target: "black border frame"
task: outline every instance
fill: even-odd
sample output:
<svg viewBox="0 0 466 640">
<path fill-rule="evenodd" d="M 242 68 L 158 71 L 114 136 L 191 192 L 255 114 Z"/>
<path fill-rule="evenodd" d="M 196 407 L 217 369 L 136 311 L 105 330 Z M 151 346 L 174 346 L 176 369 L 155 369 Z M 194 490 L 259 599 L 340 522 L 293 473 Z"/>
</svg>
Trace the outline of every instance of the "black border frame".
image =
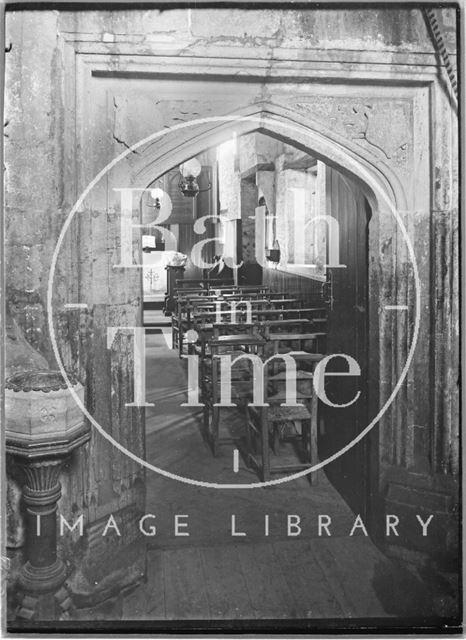
<svg viewBox="0 0 466 640">
<path fill-rule="evenodd" d="M 264 634 L 280 637 L 301 636 L 305 634 L 346 635 L 356 636 L 414 634 L 423 636 L 442 635 L 463 636 L 465 607 L 464 578 L 465 546 L 463 521 L 464 515 L 464 490 L 460 482 L 459 494 L 462 510 L 459 526 L 460 540 L 464 541 L 460 553 L 461 566 L 459 590 L 463 598 L 458 620 L 439 618 L 367 618 L 247 620 L 165 620 L 49 621 L 37 621 L 30 623 L 6 622 L 6 605 L 2 602 L 2 637 L 6 630 L 8 637 L 21 637 L 25 634 L 41 637 L 46 634 L 80 637 L 92 635 L 115 637 L 115 633 L 123 635 L 152 635 L 158 637 L 179 635 L 196 637 L 202 634 L 253 637 Z M 138 10 L 211 9 L 220 8 L 249 10 L 287 8 L 298 9 L 349 9 L 387 8 L 420 9 L 427 7 L 456 8 L 457 18 L 458 129 L 459 155 L 458 165 L 459 171 L 459 304 L 460 326 L 462 330 L 466 314 L 466 296 L 461 288 L 466 281 L 466 257 L 464 253 L 466 226 L 463 217 L 466 207 L 464 199 L 466 177 L 463 173 L 466 142 L 462 118 L 465 96 L 463 77 L 463 39 L 466 35 L 464 0 L 441 2 L 434 0 L 415 1 L 387 0 L 303 0 L 255 0 L 251 3 L 246 0 L 141 0 L 130 1 L 94 0 L 63 0 L 55 2 L 0 0 L 0 31 L 5 36 L 5 13 L 12 11 L 30 11 L 53 10 L 61 11 Z M 0 321 L 0 420 L 4 422 L 4 379 L 5 346 L 4 323 Z M 0 111 L 4 113 L 4 85 L 5 53 L 9 46 L 3 37 L 4 46 L 0 52 Z M 5 318 L 5 272 L 3 251 L 0 256 L 0 317 Z M 4 247 L 4 182 L 0 186 L 0 246 Z M 460 352 L 460 367 L 458 383 L 461 389 L 463 367 L 466 362 L 466 343 L 460 330 L 459 344 Z M 460 477 L 464 483 L 463 460 L 466 440 L 460 428 Z M 4 463 L 0 479 L 2 510 L 5 503 L 5 483 L 1 482 L 6 472 Z M 463 396 L 459 396 L 459 414 L 461 425 L 466 427 L 463 412 Z M 5 521 L 1 523 L 2 552 L 5 538 Z M 0 142 L 0 152 L 3 158 L 3 136 Z M 3 432 L 0 441 L 3 444 Z"/>
</svg>

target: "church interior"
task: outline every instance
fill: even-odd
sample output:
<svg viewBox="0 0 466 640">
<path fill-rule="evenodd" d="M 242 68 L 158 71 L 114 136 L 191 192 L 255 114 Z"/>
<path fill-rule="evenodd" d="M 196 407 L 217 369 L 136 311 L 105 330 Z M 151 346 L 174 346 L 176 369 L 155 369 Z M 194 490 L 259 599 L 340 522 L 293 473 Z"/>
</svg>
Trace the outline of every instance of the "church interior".
<svg viewBox="0 0 466 640">
<path fill-rule="evenodd" d="M 9 12 L 6 32 L 13 45 L 6 59 L 6 395 L 8 622 L 10 631 L 39 630 L 53 623 L 66 630 L 207 630 L 229 621 L 239 629 L 336 630 L 369 623 L 389 631 L 404 622 L 435 627 L 459 620 L 459 583 L 458 251 L 455 71 L 441 55 L 432 20 L 438 27 L 450 60 L 456 60 L 455 9 L 438 9 L 429 17 L 421 8 L 153 9 Z M 35 141 L 26 162 L 21 143 Z"/>
<path fill-rule="evenodd" d="M 337 411 L 333 406 L 312 406 L 312 378 L 314 369 L 327 353 L 344 353 L 357 359 L 362 376 L 367 375 L 366 353 L 367 349 L 367 241 L 370 206 L 358 184 L 303 151 L 261 132 L 230 139 L 166 173 L 150 185 L 141 200 L 142 222 L 150 225 L 156 204 L 164 221 L 167 207 L 172 207 L 166 223 L 147 228 L 149 236 L 142 236 L 144 321 L 149 348 L 154 357 L 146 362 L 151 372 L 146 381 L 164 380 L 165 397 L 154 381 L 146 400 L 154 393 L 156 408 L 146 410 L 146 429 L 161 460 L 160 467 L 170 469 L 162 459 L 177 450 L 177 464 L 187 454 L 166 441 L 167 433 L 190 432 L 189 424 L 200 413 L 203 435 L 215 454 L 222 456 L 222 440 L 236 441 L 252 440 L 240 453 L 262 481 L 270 480 L 272 468 L 279 467 L 278 473 L 303 470 L 332 455 L 351 442 L 363 428 L 364 410 Z M 212 356 L 230 353 L 234 357 L 242 353 L 256 354 L 266 359 L 281 354 L 301 352 L 301 360 L 296 360 L 299 400 L 304 400 L 303 408 L 279 408 L 286 400 L 286 374 L 283 361 L 268 366 L 266 400 L 275 396 L 275 416 L 269 413 L 269 419 L 277 421 L 267 429 L 276 442 L 271 450 L 284 449 L 273 466 L 266 446 L 259 464 L 252 452 L 253 441 L 261 437 L 260 417 L 245 414 L 252 390 L 252 365 L 246 362 L 232 378 L 232 393 L 239 402 L 239 412 L 215 407 L 221 396 L 220 370 L 213 381 Z M 331 267 L 325 267 L 328 259 L 329 220 L 338 223 L 338 257 L 345 269 L 331 281 Z M 365 501 L 360 474 L 353 473 L 350 487 L 347 473 L 342 473 L 342 491 L 345 484 L 355 509 L 364 510 Z M 183 405 L 173 392 L 188 371 L 191 361 L 196 371 L 180 393 L 186 395 L 188 387 L 198 386 L 197 399 Z M 339 379 L 338 389 L 326 389 L 334 405 L 350 403 L 355 395 L 354 380 L 345 386 Z M 196 169 L 199 191 L 195 197 L 184 197 L 182 173 L 190 162 Z M 354 447 L 352 463 L 363 464 L 363 449 Z M 345 372 L 346 361 L 336 359 L 332 370 Z M 224 481 L 234 482 L 236 472 L 231 464 Z M 360 309 L 355 312 L 344 303 L 349 299 L 358 301 Z M 174 252 L 181 253 L 183 265 L 172 264 Z M 289 444 L 294 438 L 305 459 Z M 168 385 L 170 363 L 174 366 L 173 381 Z M 168 403 L 161 420 L 160 401 Z M 197 257 L 198 236 L 201 244 L 201 262 Z M 199 218 L 203 221 L 204 234 L 199 235 Z M 193 461 L 185 458 L 187 473 Z M 202 461 L 199 480 L 206 471 Z M 360 405 L 367 405 L 367 392 Z M 343 213 L 337 218 L 332 211 Z"/>
</svg>

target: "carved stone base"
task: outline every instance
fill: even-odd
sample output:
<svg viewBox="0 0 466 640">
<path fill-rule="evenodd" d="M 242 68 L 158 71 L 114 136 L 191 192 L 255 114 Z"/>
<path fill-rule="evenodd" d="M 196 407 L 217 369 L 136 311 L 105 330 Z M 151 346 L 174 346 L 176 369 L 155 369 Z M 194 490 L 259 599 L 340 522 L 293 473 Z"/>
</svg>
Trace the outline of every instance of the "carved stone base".
<svg viewBox="0 0 466 640">
<path fill-rule="evenodd" d="M 33 566 L 28 560 L 22 568 L 19 578 L 19 586 L 27 592 L 31 592 L 38 594 L 55 591 L 62 585 L 66 577 L 66 569 L 64 564 L 58 557 L 53 565 L 42 567 Z"/>
<path fill-rule="evenodd" d="M 69 593 L 66 587 L 62 586 L 61 588 L 53 592 L 32 595 L 26 592 L 18 592 L 18 604 L 15 617 L 17 621 L 26 620 L 40 620 L 44 621 L 57 620 L 65 620 L 70 619 L 70 615 L 72 608 L 72 601 Z"/>
</svg>

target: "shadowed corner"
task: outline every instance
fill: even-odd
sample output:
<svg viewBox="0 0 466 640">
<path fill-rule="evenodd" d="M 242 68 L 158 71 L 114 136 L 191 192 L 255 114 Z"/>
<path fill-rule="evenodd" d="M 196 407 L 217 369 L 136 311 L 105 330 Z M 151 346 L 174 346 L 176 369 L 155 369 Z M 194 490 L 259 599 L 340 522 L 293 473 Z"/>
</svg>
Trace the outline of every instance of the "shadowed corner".
<svg viewBox="0 0 466 640">
<path fill-rule="evenodd" d="M 459 620 L 459 609 L 458 590 L 454 583 L 456 579 L 449 574 L 443 574 L 426 564 L 420 568 L 416 568 L 398 560 L 392 559 L 391 562 L 383 561 L 376 563 L 372 580 L 372 586 L 387 614 L 401 618 L 419 618 L 430 622 L 434 619 L 442 619 Z"/>
</svg>

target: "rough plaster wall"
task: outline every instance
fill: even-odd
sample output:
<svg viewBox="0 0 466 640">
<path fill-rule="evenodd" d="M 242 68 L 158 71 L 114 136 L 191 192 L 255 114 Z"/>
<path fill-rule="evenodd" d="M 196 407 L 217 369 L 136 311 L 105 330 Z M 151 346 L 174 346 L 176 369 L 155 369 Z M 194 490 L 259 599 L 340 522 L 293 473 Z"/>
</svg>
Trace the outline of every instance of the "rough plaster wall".
<svg viewBox="0 0 466 640">
<path fill-rule="evenodd" d="M 63 188 L 60 169 L 62 158 L 62 120 L 63 108 L 59 94 L 54 90 L 61 85 L 62 75 L 54 36 L 57 26 L 57 16 L 47 11 L 41 18 L 41 32 L 37 33 L 37 17 L 30 13 L 8 16 L 8 39 L 13 45 L 6 56 L 5 126 L 5 182 L 6 186 L 5 201 L 6 209 L 5 222 L 7 291 L 11 302 L 11 310 L 31 345 L 36 348 L 53 364 L 45 314 L 45 306 L 48 269 L 57 235 L 63 220 Z"/>
<path fill-rule="evenodd" d="M 7 58 L 5 115 L 7 120 L 5 154 L 6 176 L 6 262 L 7 284 L 11 312 L 30 344 L 46 358 L 50 367 L 56 369 L 46 319 L 46 293 L 52 254 L 62 225 L 72 203 L 65 200 L 63 129 L 64 104 L 62 90 L 63 69 L 60 48 L 56 39 L 58 12 L 8 14 L 7 33 L 12 46 Z M 127 427 L 122 438 L 133 451 L 142 451 L 143 443 L 140 416 L 129 412 L 123 405 L 128 399 L 128 384 L 131 380 L 132 363 L 130 345 L 122 344 L 121 358 L 113 358 L 112 364 L 106 349 L 106 320 L 97 306 L 89 316 L 63 312 L 64 301 L 79 301 L 78 281 L 86 272 L 80 269 L 78 258 L 92 262 L 89 252 L 98 247 L 90 234 L 85 234 L 86 253 L 77 256 L 78 238 L 77 224 L 64 242 L 57 268 L 54 291 L 58 342 L 62 350 L 65 366 L 78 372 L 82 381 L 88 380 L 86 404 L 110 431 L 124 421 Z M 83 512 L 86 522 L 95 521 L 112 511 L 141 509 L 140 498 L 143 489 L 141 469 L 93 431 L 91 442 L 73 455 L 61 476 L 62 496 L 59 506 L 60 512 L 70 520 Z M 71 535 L 59 540 L 60 545 L 69 548 L 63 557 L 73 558 L 82 568 L 79 590 L 97 590 L 105 576 L 117 567 L 108 548 L 92 554 L 92 543 Z M 140 561 L 131 549 L 124 555 L 124 572 L 130 582 L 142 573 Z M 135 534 L 134 515 L 127 520 L 125 538 L 130 547 Z M 85 284 L 99 295 L 97 284 L 102 278 L 95 270 Z M 116 307 L 114 317 L 108 324 L 135 324 L 124 320 Z M 102 414 L 102 399 L 111 397 L 111 388 L 115 393 Z M 92 358 L 99 350 L 105 357 L 99 361 Z M 92 231 L 96 232 L 100 223 L 96 218 Z"/>
<path fill-rule="evenodd" d="M 218 161 L 219 195 L 220 213 L 230 219 L 236 219 L 240 217 L 240 177 L 238 173 L 235 169 L 236 161 L 234 153 L 226 152 L 220 153 Z"/>
<path fill-rule="evenodd" d="M 189 55 L 189 47 L 194 45 L 199 48 L 209 45 L 229 46 L 239 42 L 244 46 L 264 46 L 314 49 L 318 48 L 343 49 L 359 51 L 367 49 L 390 51 L 431 51 L 432 47 L 421 13 L 416 9 L 373 9 L 369 12 L 365 10 L 315 9 L 311 11 L 263 9 L 252 10 L 208 9 L 154 11 L 155 10 L 100 12 L 95 11 L 83 12 L 64 17 L 72 29 L 84 32 L 101 31 L 102 40 L 111 44 L 113 35 L 127 32 L 146 35 L 142 43 L 148 48 L 153 48 L 154 40 L 160 49 L 178 48 L 185 55 Z"/>
</svg>

